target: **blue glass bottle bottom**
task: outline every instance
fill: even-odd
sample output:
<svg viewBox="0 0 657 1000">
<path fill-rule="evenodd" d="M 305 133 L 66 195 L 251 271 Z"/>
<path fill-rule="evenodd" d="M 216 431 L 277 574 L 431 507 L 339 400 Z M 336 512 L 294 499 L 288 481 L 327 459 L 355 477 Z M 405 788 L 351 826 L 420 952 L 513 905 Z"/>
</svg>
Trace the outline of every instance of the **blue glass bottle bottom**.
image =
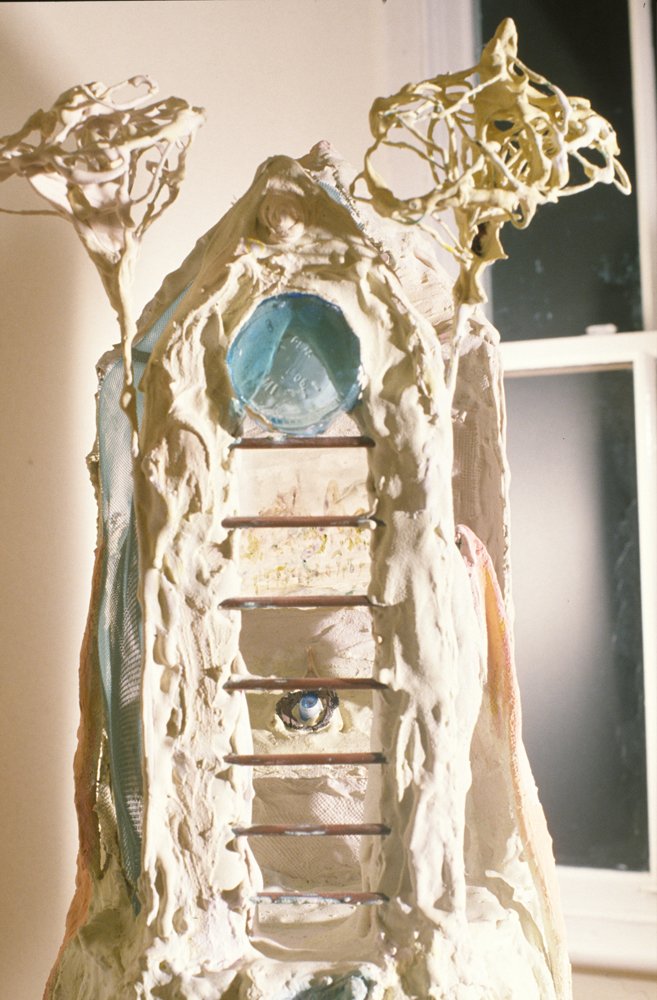
<svg viewBox="0 0 657 1000">
<path fill-rule="evenodd" d="M 341 309 L 318 296 L 304 293 L 285 293 L 262 301 L 236 335 L 228 352 L 227 361 L 233 388 L 242 406 L 269 429 L 288 435 L 304 436 L 322 433 L 341 411 L 349 411 L 358 400 L 362 387 L 359 341 L 347 323 Z"/>
</svg>

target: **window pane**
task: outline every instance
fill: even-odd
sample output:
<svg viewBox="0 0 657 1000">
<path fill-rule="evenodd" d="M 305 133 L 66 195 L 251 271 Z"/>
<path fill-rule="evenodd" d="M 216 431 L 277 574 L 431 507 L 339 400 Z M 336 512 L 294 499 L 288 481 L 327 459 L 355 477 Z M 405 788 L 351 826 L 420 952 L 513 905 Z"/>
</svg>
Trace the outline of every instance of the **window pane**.
<svg viewBox="0 0 657 1000">
<path fill-rule="evenodd" d="M 582 334 L 588 325 L 614 323 L 621 331 L 642 329 L 636 196 L 624 197 L 612 186 L 600 185 L 589 191 L 540 208 L 527 230 L 517 231 L 508 223 L 502 231 L 502 241 L 509 258 L 491 268 L 493 319 L 506 341 Z M 577 0 L 576 4 L 555 0 L 480 0 L 482 41 L 491 37 L 502 18 L 512 16 L 519 31 L 519 59 L 560 87 L 567 95 L 589 98 L 594 109 L 608 119 L 616 130 L 621 150 L 621 161 L 635 184 L 628 4 L 624 2 L 606 4 L 602 15 L 599 0 Z"/>
<path fill-rule="evenodd" d="M 575 866 L 646 870 L 648 863 L 646 769 L 632 371 L 622 370 L 507 378 L 508 446 L 511 474 L 511 549 L 517 661 L 522 693 L 525 741 L 554 839 L 558 863 Z"/>
</svg>

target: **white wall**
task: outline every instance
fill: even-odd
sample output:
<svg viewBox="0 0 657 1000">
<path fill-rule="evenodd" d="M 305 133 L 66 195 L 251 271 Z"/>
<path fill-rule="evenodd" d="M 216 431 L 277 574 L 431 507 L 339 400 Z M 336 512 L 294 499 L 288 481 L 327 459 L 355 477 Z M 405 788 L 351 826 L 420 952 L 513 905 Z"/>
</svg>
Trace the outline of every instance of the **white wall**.
<svg viewBox="0 0 657 1000">
<path fill-rule="evenodd" d="M 93 270 L 69 227 L 57 220 L 0 215 L 0 458 L 3 464 L 0 491 L 0 650 L 0 901 L 0 998 L 35 1000 L 40 994 L 58 946 L 73 885 L 76 837 L 71 766 L 77 725 L 77 659 L 86 614 L 95 530 L 95 508 L 83 461 L 94 439 L 95 360 L 118 338 L 114 320 Z M 320 138 L 329 138 L 350 161 L 357 164 L 368 141 L 367 112 L 372 99 L 428 72 L 459 67 L 457 48 L 449 39 L 467 35 L 466 0 L 282 0 L 141 0 L 137 2 L 5 3 L 0 6 L 0 134 L 16 130 L 36 107 L 47 107 L 69 85 L 101 79 L 108 84 L 145 71 L 159 81 L 162 95 L 174 94 L 207 108 L 209 118 L 190 152 L 188 174 L 180 199 L 146 238 L 138 283 L 137 304 L 143 304 L 196 240 L 248 186 L 258 163 L 277 152 L 300 155 Z M 24 185 L 11 182 L 0 186 L 0 206 L 36 206 Z M 615 983 L 616 993 L 584 992 L 578 996 L 648 998 L 645 984 Z"/>
</svg>

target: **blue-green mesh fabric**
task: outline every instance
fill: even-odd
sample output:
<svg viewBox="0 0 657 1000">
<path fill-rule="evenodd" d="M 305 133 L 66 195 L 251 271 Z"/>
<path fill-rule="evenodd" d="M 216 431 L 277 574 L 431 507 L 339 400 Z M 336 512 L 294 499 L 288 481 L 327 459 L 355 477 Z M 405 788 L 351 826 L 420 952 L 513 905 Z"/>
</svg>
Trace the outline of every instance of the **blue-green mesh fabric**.
<svg viewBox="0 0 657 1000">
<path fill-rule="evenodd" d="M 99 391 L 98 408 L 98 429 L 102 527 L 104 543 L 104 557 L 98 635 L 99 659 L 106 714 L 112 786 L 122 864 L 127 879 L 134 886 L 140 873 L 142 822 L 143 818 L 141 706 L 141 670 L 142 656 L 141 613 L 138 599 L 139 579 L 138 551 L 134 511 L 130 424 L 120 405 L 124 373 L 123 360 L 117 360 L 107 371 Z M 133 351 L 134 382 L 138 386 L 153 348 L 185 293 L 183 292 L 162 314 Z M 143 394 L 138 392 L 138 418 L 140 425 L 143 413 Z"/>
</svg>

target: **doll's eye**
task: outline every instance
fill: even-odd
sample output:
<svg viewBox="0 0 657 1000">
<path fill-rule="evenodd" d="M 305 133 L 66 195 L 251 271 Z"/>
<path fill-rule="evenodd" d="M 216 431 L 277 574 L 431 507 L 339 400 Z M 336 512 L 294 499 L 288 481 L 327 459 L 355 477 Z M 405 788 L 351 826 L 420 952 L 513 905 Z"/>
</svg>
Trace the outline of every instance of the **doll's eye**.
<svg viewBox="0 0 657 1000">
<path fill-rule="evenodd" d="M 276 712 L 287 729 L 295 731 L 317 732 L 327 726 L 339 702 L 337 694 L 333 691 L 325 689 L 292 692 L 279 700 L 276 706 Z"/>
<path fill-rule="evenodd" d="M 318 719 L 324 710 L 320 695 L 314 692 L 308 692 L 301 696 L 292 710 L 292 714 L 296 721 L 306 724 L 314 724 Z"/>
</svg>

